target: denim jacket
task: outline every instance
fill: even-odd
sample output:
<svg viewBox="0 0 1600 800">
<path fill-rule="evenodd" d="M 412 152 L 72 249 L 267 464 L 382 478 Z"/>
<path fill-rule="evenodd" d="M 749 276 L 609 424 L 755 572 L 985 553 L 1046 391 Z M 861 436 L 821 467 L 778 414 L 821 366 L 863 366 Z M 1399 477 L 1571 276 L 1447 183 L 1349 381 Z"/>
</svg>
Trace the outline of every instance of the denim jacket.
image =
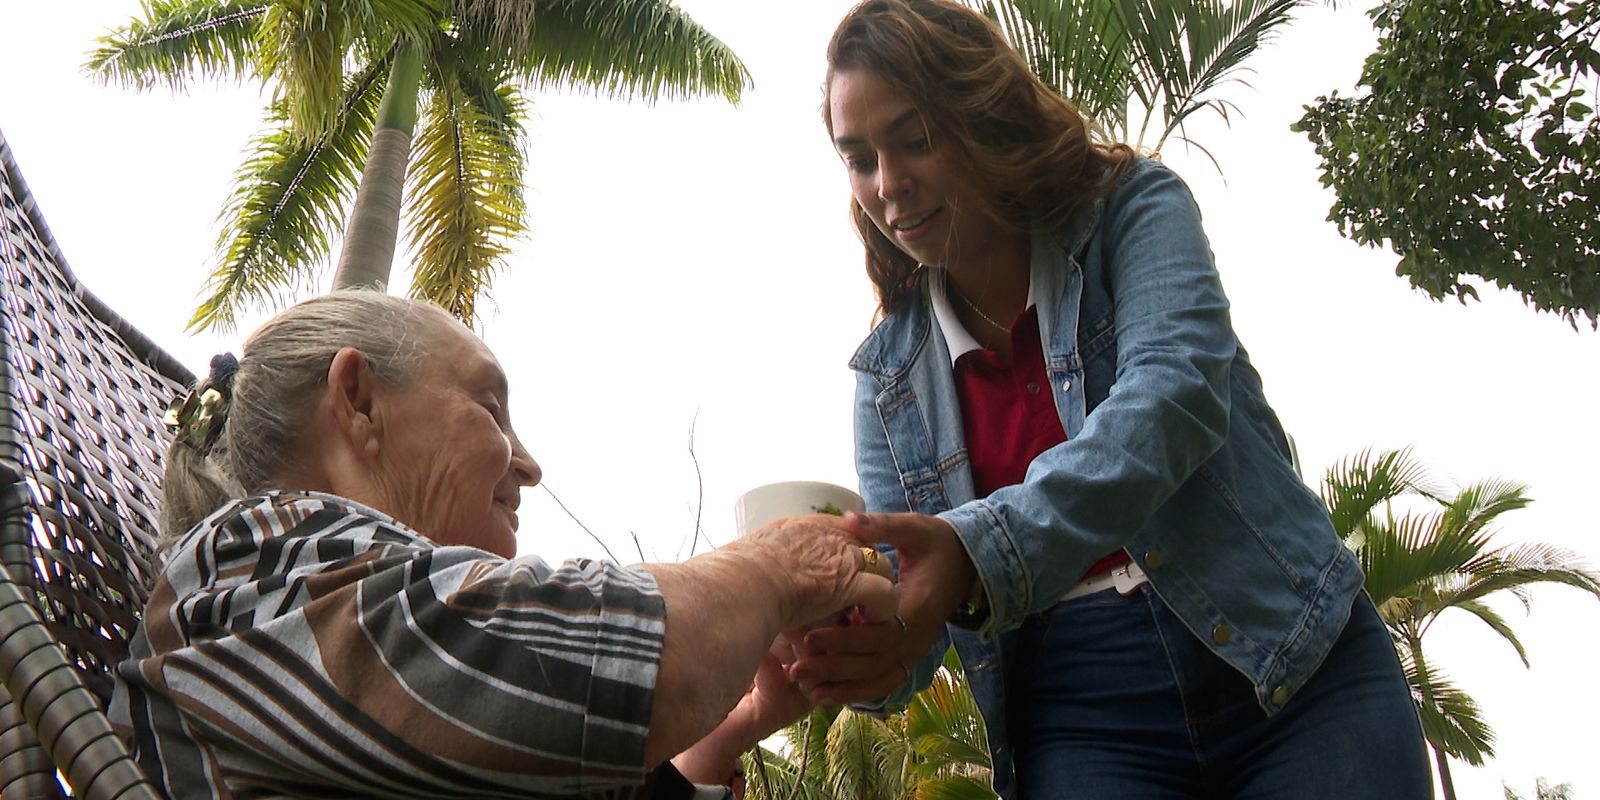
<svg viewBox="0 0 1600 800">
<path fill-rule="evenodd" d="M 1031 231 L 1031 276 L 1048 376 L 1067 440 L 1035 458 L 1022 483 L 976 498 L 949 353 L 929 304 L 926 279 L 912 302 L 880 322 L 850 361 L 858 376 L 854 418 L 859 486 L 870 511 L 936 514 L 952 525 L 976 568 L 990 614 L 977 631 L 948 627 L 987 725 L 996 790 L 1008 797 L 1013 779 L 1005 713 L 1006 660 L 1013 633 L 1026 616 L 1047 610 L 1102 556 L 1121 547 L 1147 572 L 1151 587 L 1205 644 L 1252 681 L 1266 713 L 1278 711 L 1317 668 L 1344 626 L 1363 575 L 1336 535 L 1322 505 L 1291 465 L 1288 442 L 1230 322 L 1228 307 L 1193 197 L 1177 175 L 1154 161 L 1132 163 L 1110 196 L 1083 205 L 1063 223 Z M 877 707 L 902 703 L 930 680 L 949 641 L 940 641 L 899 692 Z"/>
</svg>

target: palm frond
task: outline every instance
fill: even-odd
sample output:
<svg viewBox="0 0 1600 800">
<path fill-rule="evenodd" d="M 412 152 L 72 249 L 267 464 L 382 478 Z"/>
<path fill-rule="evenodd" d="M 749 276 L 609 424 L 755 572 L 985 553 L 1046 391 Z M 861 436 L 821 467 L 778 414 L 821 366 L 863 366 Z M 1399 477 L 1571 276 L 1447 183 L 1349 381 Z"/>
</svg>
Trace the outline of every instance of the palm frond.
<svg viewBox="0 0 1600 800">
<path fill-rule="evenodd" d="M 1375 602 L 1381 606 L 1392 598 L 1403 595 L 1416 596 L 1441 580 L 1458 574 L 1466 564 L 1479 555 L 1486 543 L 1483 537 L 1466 536 L 1460 531 L 1441 530 L 1439 514 L 1408 514 L 1386 525 L 1370 524 L 1363 528 L 1363 541 L 1357 551 L 1358 560 L 1366 574 L 1365 587 Z"/>
<path fill-rule="evenodd" d="M 522 148 L 521 99 L 506 77 L 455 69 L 447 51 L 435 50 L 441 72 L 413 144 L 408 211 L 410 249 L 416 266 L 411 295 L 435 302 L 469 325 L 475 320 L 477 302 L 509 252 L 512 241 L 527 230 L 521 182 L 526 158 Z"/>
<path fill-rule="evenodd" d="M 939 671 L 928 688 L 914 697 L 906 712 L 906 736 L 914 752 L 925 761 L 940 765 L 977 767 L 986 770 L 991 767 L 980 713 L 975 700 L 959 673 L 946 668 Z"/>
<path fill-rule="evenodd" d="M 353 47 L 352 28 L 347 18 L 336 11 L 344 11 L 343 5 L 278 3 L 271 6 L 263 19 L 258 33 L 259 63 L 262 75 L 275 83 L 275 103 L 287 113 L 293 131 L 308 142 L 319 140 L 333 127 L 342 96 L 345 62 Z"/>
<path fill-rule="evenodd" d="M 541 11 L 540 4 L 519 0 L 455 0 L 454 21 L 460 29 L 479 32 L 488 41 L 513 42 L 526 42 L 533 32 Z"/>
<path fill-rule="evenodd" d="M 1368 448 L 1336 462 L 1326 473 L 1319 493 L 1328 509 L 1336 531 L 1342 538 L 1349 539 L 1372 515 L 1377 508 L 1408 493 L 1415 493 L 1427 496 L 1434 493 L 1433 482 L 1425 467 L 1411 456 L 1409 449 L 1387 451 L 1375 454 Z"/>
<path fill-rule="evenodd" d="M 175 90 L 184 88 L 191 77 L 212 78 L 253 76 L 256 56 L 255 32 L 268 7 L 262 2 L 225 2 L 218 0 L 154 0 L 146 4 L 144 19 L 134 19 L 125 26 L 98 39 L 98 47 L 91 54 L 84 67 L 101 81 L 146 90 L 161 84 Z"/>
<path fill-rule="evenodd" d="M 329 232 L 339 229 L 360 174 L 387 63 L 375 62 L 356 75 L 345 89 L 335 124 L 323 137 L 309 143 L 293 130 L 289 116 L 279 104 L 272 107 L 271 126 L 254 141 L 251 154 L 238 172 L 238 185 L 220 216 L 226 226 L 218 241 L 220 263 L 208 280 L 205 296 L 189 323 L 189 329 L 233 329 L 239 312 L 247 307 L 285 306 L 297 284 L 309 286 L 313 265 L 329 256 Z"/>
<path fill-rule="evenodd" d="M 825 754 L 828 778 L 828 788 L 832 797 L 873 798 L 896 798 L 905 795 L 901 780 L 906 754 L 903 741 L 892 727 L 896 721 L 879 719 L 845 710 L 828 727 Z"/>
<path fill-rule="evenodd" d="M 1465 580 L 1448 599 L 1454 602 L 1475 601 L 1501 591 L 1519 592 L 1534 584 L 1551 583 L 1566 585 L 1587 592 L 1600 600 L 1600 573 L 1590 567 L 1582 556 L 1570 550 L 1539 543 L 1524 543 L 1514 546 L 1490 551 L 1464 565 Z M 1519 595 L 1527 606 L 1526 596 Z"/>
<path fill-rule="evenodd" d="M 930 779 L 919 784 L 913 796 L 917 800 L 994 800 L 998 797 L 985 779 L 968 776 L 951 776 L 947 777 Z"/>
<path fill-rule="evenodd" d="M 755 756 L 748 752 L 742 756 L 747 777 L 746 800 L 831 800 L 832 796 L 817 782 L 800 775 L 798 761 L 764 748 L 758 749 L 770 787 L 766 785 L 757 777 L 763 768 L 755 762 Z M 796 782 L 800 784 L 796 791 Z"/>
<path fill-rule="evenodd" d="M 785 734 L 793 760 L 803 763 L 805 780 L 817 782 L 820 787 L 825 783 L 827 764 L 826 757 L 827 733 L 838 716 L 845 712 L 841 707 L 816 707 L 804 717 L 785 729 Z"/>
<path fill-rule="evenodd" d="M 341 15 L 357 38 L 381 41 L 403 38 L 415 42 L 427 42 L 440 30 L 444 22 L 456 8 L 456 3 L 449 0 L 345 0 L 340 4 Z M 528 6 L 534 5 L 523 0 L 522 4 Z"/>
<path fill-rule="evenodd" d="M 666 0 L 552 0 L 538 6 L 538 18 L 527 41 L 507 43 L 519 76 L 541 86 L 569 86 L 597 91 L 615 97 L 652 100 L 717 94 L 736 104 L 750 80 L 749 73 L 731 49 Z"/>
<path fill-rule="evenodd" d="M 1203 101 L 1202 97 L 1237 75 L 1244 61 L 1272 36 L 1276 29 L 1289 21 L 1292 12 L 1310 0 L 1239 0 L 1226 4 L 1209 0 L 1197 0 L 1188 6 L 1196 10 L 1186 27 L 1183 69 L 1170 71 L 1169 75 L 1181 78 L 1163 85 L 1165 127 L 1155 146 L 1158 151 L 1166 138 L 1193 113 L 1207 107 L 1216 108 L 1217 100 Z"/>
<path fill-rule="evenodd" d="M 1528 506 L 1533 501 L 1527 495 L 1527 487 L 1519 483 L 1502 480 L 1490 480 L 1464 487 L 1445 507 L 1443 523 L 1447 527 L 1460 529 L 1472 535 L 1486 529 L 1500 514 Z"/>
<path fill-rule="evenodd" d="M 1429 667 L 1424 675 L 1418 672 L 1414 661 L 1403 657 L 1402 661 L 1408 681 L 1411 685 L 1424 734 L 1428 742 L 1454 757 L 1462 759 L 1475 766 L 1480 766 L 1494 754 L 1494 734 L 1475 700 L 1459 688 L 1440 670 Z M 1433 699 L 1430 704 L 1422 700 L 1420 690 L 1424 676 Z"/>
<path fill-rule="evenodd" d="M 1515 632 L 1500 614 L 1481 602 L 1475 601 L 1461 601 L 1453 604 L 1453 606 L 1476 616 L 1508 642 L 1514 649 L 1526 668 L 1531 666 L 1526 649 Z"/>
<path fill-rule="evenodd" d="M 1056 92 L 1069 100 L 1109 139 L 1125 139 L 1132 72 L 1128 50 L 1128 33 L 1113 0 L 1001 0 L 981 3 L 982 10 L 998 23 L 1007 38 L 1024 56 L 1033 72 Z"/>
</svg>

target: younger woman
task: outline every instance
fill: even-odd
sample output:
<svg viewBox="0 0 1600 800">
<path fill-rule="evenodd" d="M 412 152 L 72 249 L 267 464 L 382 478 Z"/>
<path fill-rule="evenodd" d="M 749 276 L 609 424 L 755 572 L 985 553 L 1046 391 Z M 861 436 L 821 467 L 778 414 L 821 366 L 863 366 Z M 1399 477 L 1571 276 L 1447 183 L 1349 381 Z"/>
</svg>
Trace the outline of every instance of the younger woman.
<svg viewBox="0 0 1600 800">
<path fill-rule="evenodd" d="M 958 648 L 987 725 L 996 789 L 1006 798 L 1426 798 L 1431 788 L 1420 729 L 1395 652 L 1362 583 L 1361 570 L 1290 463 L 1288 443 L 1236 334 L 1194 199 L 1174 172 L 1123 147 L 1095 143 L 1078 113 L 1035 78 L 990 20 L 951 0 L 865 0 L 846 16 L 829 45 L 824 122 L 849 174 L 854 214 L 882 319 L 856 354 L 856 452 L 862 495 L 876 514 L 856 520 L 860 534 L 898 549 L 903 624 L 815 629 L 805 642 L 815 654 L 790 669 L 820 699 L 896 703 L 926 684 L 949 640 Z"/>
</svg>

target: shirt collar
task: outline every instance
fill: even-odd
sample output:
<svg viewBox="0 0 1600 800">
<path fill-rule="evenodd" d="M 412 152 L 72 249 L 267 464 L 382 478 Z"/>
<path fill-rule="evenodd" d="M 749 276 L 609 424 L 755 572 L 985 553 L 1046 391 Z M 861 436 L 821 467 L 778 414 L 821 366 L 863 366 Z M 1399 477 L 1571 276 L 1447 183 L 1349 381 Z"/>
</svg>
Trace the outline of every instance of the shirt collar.
<svg viewBox="0 0 1600 800">
<path fill-rule="evenodd" d="M 960 355 L 983 348 L 962 325 L 948 297 L 946 286 L 946 271 L 940 267 L 929 267 L 930 274 L 928 283 L 930 303 L 939 328 L 944 337 L 950 357 L 952 368 Z M 1024 310 L 1035 305 L 1031 280 Z"/>
</svg>

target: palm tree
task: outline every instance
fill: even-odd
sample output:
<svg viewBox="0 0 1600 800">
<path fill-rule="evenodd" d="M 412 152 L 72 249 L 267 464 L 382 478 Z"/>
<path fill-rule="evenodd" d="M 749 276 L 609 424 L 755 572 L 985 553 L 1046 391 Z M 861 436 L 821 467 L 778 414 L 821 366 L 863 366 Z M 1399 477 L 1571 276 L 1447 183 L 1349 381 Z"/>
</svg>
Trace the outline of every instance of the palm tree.
<svg viewBox="0 0 1600 800">
<path fill-rule="evenodd" d="M 1558 583 L 1581 589 L 1600 599 L 1600 576 L 1571 551 L 1536 542 L 1494 548 L 1492 527 L 1501 514 L 1529 505 L 1525 486 L 1504 480 L 1484 481 L 1447 494 L 1406 451 L 1388 451 L 1375 456 L 1365 450 L 1331 467 L 1321 490 L 1336 529 L 1355 552 L 1366 574 L 1365 587 L 1390 631 L 1409 680 L 1426 739 L 1433 750 L 1445 799 L 1456 797 L 1447 761 L 1451 756 L 1479 766 L 1493 754 L 1493 731 L 1470 696 L 1450 682 L 1439 666 L 1427 660 L 1422 645 L 1424 635 L 1443 613 L 1456 608 L 1477 617 L 1512 647 L 1526 667 L 1529 663 L 1526 650 L 1505 618 L 1485 601 L 1508 592 L 1531 610 L 1528 587 L 1537 583 Z M 1396 502 L 1420 504 L 1420 508 L 1396 509 Z"/>
<path fill-rule="evenodd" d="M 820 708 L 785 732 L 790 751 L 787 755 L 760 749 L 764 764 L 758 765 L 750 753 L 745 757 L 750 800 L 824 800 L 899 800 L 906 797 L 927 800 L 995 800 L 989 778 L 990 764 L 982 720 L 953 648 L 929 688 L 918 694 L 903 712 L 881 719 L 836 708 Z"/>
<path fill-rule="evenodd" d="M 1536 779 L 1534 800 L 1573 800 L 1574 792 L 1571 784 L 1567 783 L 1551 786 L 1545 778 L 1541 777 Z M 1508 786 L 1503 787 L 1505 800 L 1523 800 L 1522 796 Z"/>
<path fill-rule="evenodd" d="M 404 192 L 409 244 L 416 265 L 411 294 L 433 300 L 468 322 L 511 241 L 526 230 L 523 196 L 526 92 L 566 85 L 617 97 L 648 99 L 717 93 L 735 103 L 748 82 L 748 72 L 726 46 L 665 0 L 146 0 L 145 16 L 102 38 L 86 67 L 101 79 L 143 89 L 163 84 L 177 90 L 194 78 L 232 77 L 273 87 L 266 130 L 255 138 L 222 216 L 219 259 L 190 327 L 231 327 L 244 307 L 281 305 L 294 290 L 316 284 L 315 267 L 330 255 L 332 236 L 349 217 L 335 287 L 388 284 Z"/>
<path fill-rule="evenodd" d="M 1093 121 L 1102 140 L 1127 142 L 1140 151 L 1158 152 L 1174 133 L 1211 158 L 1210 152 L 1184 135 L 1185 122 L 1196 112 L 1210 108 L 1226 119 L 1238 106 L 1213 94 L 1218 87 L 1240 79 L 1241 65 L 1305 0 L 993 0 L 966 0 L 998 23 L 1041 80 L 1073 103 Z"/>
</svg>

